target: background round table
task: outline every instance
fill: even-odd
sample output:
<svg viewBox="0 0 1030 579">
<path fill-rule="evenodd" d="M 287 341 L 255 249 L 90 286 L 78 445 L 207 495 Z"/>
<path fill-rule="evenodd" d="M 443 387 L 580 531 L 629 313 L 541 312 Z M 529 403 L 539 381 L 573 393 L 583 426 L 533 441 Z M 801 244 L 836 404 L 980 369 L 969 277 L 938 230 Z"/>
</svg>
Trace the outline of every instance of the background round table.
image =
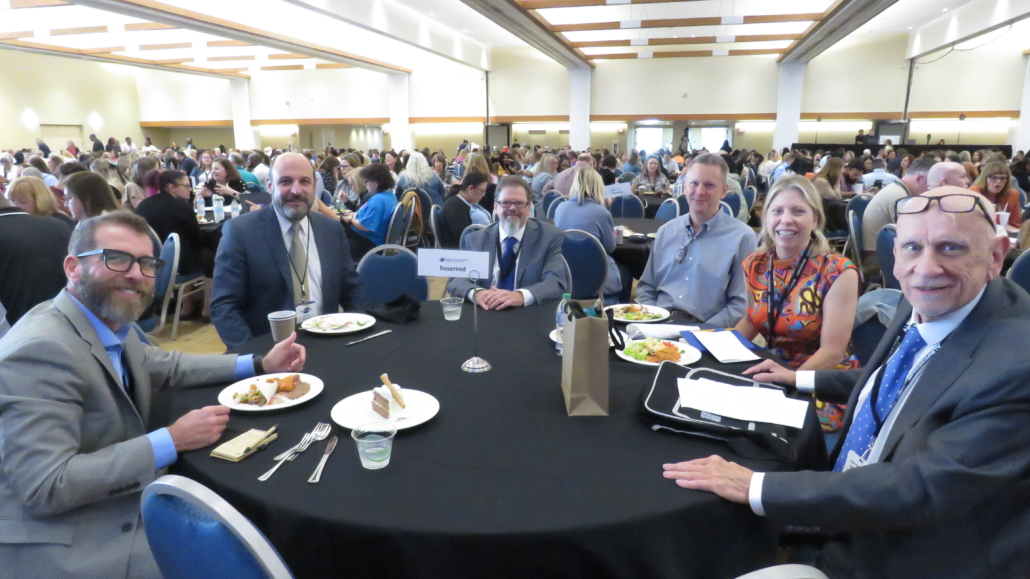
<svg viewBox="0 0 1030 579">
<path fill-rule="evenodd" d="M 745 505 L 732 504 L 712 494 L 681 489 L 662 477 L 662 464 L 718 454 L 757 470 L 782 470 L 786 466 L 776 459 L 748 460 L 735 457 L 723 443 L 696 437 L 655 432 L 639 417 L 640 397 L 653 379 L 656 368 L 628 363 L 610 354 L 610 417 L 567 417 L 560 385 L 561 361 L 547 335 L 553 327 L 554 308 L 550 305 L 479 314 L 479 354 L 494 366 L 487 374 L 467 374 L 459 366 L 474 352 L 472 306 L 466 304 L 459 322 L 445 322 L 438 302 L 423 302 L 420 320 L 401 326 L 381 322 L 361 333 L 333 337 L 299 334 L 309 357 L 304 371 L 324 379 L 327 388 L 318 398 L 298 407 L 261 413 L 232 412 L 228 428 L 238 431 L 277 425 L 281 438 L 267 448 L 235 464 L 209 457 L 210 448 L 182 454 L 173 470 L 211 487 L 247 516 L 269 537 L 298 578 L 313 577 L 526 577 L 601 578 L 605 577 L 728 578 L 774 563 L 776 534 Z M 432 393 L 442 405 L 439 414 L 424 425 L 397 433 L 391 463 L 379 472 L 362 469 L 348 430 L 332 425 L 340 441 L 318 484 L 306 483 L 327 443 L 317 443 L 262 484 L 256 478 L 273 465 L 272 457 L 296 442 L 319 421 L 330 421 L 330 409 L 344 397 L 376 387 L 383 371 L 403 387 Z M 173 416 L 216 402 L 219 386 L 178 391 L 172 407 Z M 272 344 L 268 335 L 245 344 L 241 351 L 265 353 Z M 707 355 L 697 364 L 738 372 L 749 364 L 719 365 Z M 344 344 L 389 327 L 394 332 L 347 348 Z M 801 435 L 819 433 L 814 411 Z M 806 439 L 821 442 L 817 434 Z"/>
</svg>

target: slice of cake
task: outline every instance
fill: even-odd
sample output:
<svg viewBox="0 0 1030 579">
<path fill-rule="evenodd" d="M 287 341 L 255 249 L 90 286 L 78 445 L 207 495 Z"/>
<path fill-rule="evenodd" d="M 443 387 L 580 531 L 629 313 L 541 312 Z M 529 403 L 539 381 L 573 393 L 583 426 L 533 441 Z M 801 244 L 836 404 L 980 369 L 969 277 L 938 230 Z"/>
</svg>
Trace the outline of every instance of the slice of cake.
<svg viewBox="0 0 1030 579">
<path fill-rule="evenodd" d="M 380 386 L 373 389 L 372 407 L 375 412 L 387 419 L 395 419 L 402 414 L 405 407 L 400 387 L 391 383 L 388 387 L 384 386 Z"/>
</svg>

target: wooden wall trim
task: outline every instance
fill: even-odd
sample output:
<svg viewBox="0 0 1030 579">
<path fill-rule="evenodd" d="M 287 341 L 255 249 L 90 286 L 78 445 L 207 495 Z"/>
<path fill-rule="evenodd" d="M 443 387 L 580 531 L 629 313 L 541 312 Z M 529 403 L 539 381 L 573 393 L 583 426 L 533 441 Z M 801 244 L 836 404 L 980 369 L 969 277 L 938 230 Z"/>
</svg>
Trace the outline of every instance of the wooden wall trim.
<svg viewBox="0 0 1030 579">
<path fill-rule="evenodd" d="M 219 127 L 233 127 L 233 120 L 211 120 L 209 121 L 141 121 L 139 125 L 143 128 L 196 128 Z"/>
<path fill-rule="evenodd" d="M 959 120 L 959 115 L 964 114 L 968 118 L 1019 118 L 1021 112 L 1017 110 L 999 110 L 995 111 L 932 111 L 910 112 L 909 119 L 944 119 Z"/>
</svg>

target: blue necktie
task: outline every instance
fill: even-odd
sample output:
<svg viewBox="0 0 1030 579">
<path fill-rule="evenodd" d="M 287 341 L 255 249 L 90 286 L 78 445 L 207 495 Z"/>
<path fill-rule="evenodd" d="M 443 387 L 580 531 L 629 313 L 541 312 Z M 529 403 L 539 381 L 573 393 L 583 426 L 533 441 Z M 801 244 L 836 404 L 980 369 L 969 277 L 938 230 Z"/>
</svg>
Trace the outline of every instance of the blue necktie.
<svg viewBox="0 0 1030 579">
<path fill-rule="evenodd" d="M 887 362 L 876 401 L 877 415 L 882 421 L 886 420 L 901 392 L 918 351 L 927 345 L 913 323 L 909 328 L 898 349 Z M 842 471 L 851 450 L 862 457 L 875 441 L 876 427 L 873 417 L 870 394 L 858 409 L 848 432 L 834 468 L 837 473 Z"/>
<path fill-rule="evenodd" d="M 515 247 L 517 240 L 514 236 L 510 236 L 504 239 L 504 250 L 501 258 L 500 269 L 498 284 L 499 289 L 513 291 L 515 283 L 516 256 Z"/>
</svg>

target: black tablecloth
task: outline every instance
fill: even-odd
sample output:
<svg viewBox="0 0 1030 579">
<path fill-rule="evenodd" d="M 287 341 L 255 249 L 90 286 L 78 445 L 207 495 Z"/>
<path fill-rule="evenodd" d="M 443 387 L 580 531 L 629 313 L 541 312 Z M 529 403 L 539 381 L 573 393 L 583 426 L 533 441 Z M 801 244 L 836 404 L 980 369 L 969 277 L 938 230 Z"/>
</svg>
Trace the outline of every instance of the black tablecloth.
<svg viewBox="0 0 1030 579">
<path fill-rule="evenodd" d="M 546 335 L 554 325 L 551 305 L 479 314 L 479 353 L 494 366 L 485 374 L 462 373 L 459 365 L 473 354 L 472 310 L 467 304 L 458 322 L 444 322 L 439 303 L 425 302 L 420 321 L 401 326 L 378 322 L 370 331 L 340 338 L 300 335 L 309 355 L 305 371 L 323 378 L 327 388 L 318 398 L 298 407 L 266 413 L 232 413 L 228 427 L 241 431 L 278 425 L 281 440 L 236 465 L 209 457 L 210 448 L 182 454 L 173 470 L 209 486 L 251 519 L 279 550 L 297 577 L 585 577 L 729 578 L 773 563 L 776 535 L 745 505 L 732 504 L 711 494 L 681 489 L 662 477 L 662 464 L 718 454 L 757 470 L 780 470 L 777 460 L 747 460 L 736 457 L 720 442 L 689 436 L 652 432 L 638 414 L 641 394 L 653 379 L 655 368 L 624 362 L 610 354 L 610 417 L 567 417 L 560 385 L 561 361 Z M 343 398 L 376 386 L 383 371 L 401 386 L 432 393 L 442 405 L 438 415 L 422 426 L 398 432 L 390 464 L 380 471 L 363 470 L 348 431 L 333 425 L 340 442 L 317 485 L 306 483 L 326 443 L 318 443 L 262 484 L 256 478 L 273 465 L 272 457 L 291 445 L 319 421 L 329 421 L 330 409 Z M 219 387 L 181 390 L 173 405 L 174 416 L 215 402 Z M 803 433 L 815 445 L 822 445 L 813 411 Z M 389 327 L 393 333 L 348 348 L 344 343 Z M 268 335 L 245 344 L 243 351 L 265 352 L 272 343 Z M 706 354 L 701 364 L 737 372 L 748 365 L 718 365 Z"/>
<path fill-rule="evenodd" d="M 612 254 L 613 259 L 621 266 L 626 268 L 632 275 L 633 279 L 639 279 L 645 267 L 651 251 L 652 243 L 651 239 L 642 242 L 634 241 L 624 238 L 623 242 L 617 245 Z M 659 220 L 651 218 L 614 218 L 615 226 L 624 225 L 637 234 L 643 234 L 656 233 L 659 228 L 667 222 L 666 220 Z"/>
</svg>

